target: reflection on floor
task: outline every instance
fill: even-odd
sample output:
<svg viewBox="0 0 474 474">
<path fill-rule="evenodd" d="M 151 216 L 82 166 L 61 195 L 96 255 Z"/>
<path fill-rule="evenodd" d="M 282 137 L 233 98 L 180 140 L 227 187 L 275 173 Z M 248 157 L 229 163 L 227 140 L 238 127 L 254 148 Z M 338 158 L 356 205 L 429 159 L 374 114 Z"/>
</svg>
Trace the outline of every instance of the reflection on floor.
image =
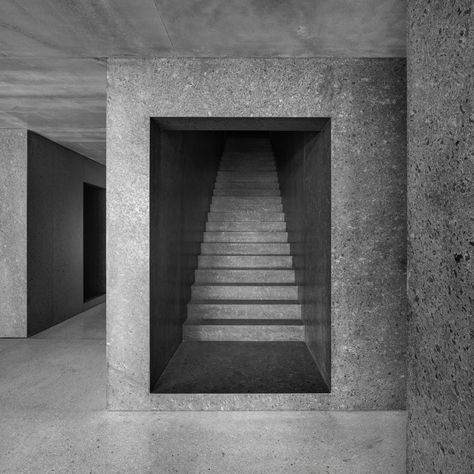
<svg viewBox="0 0 474 474">
<path fill-rule="evenodd" d="M 103 304 L 30 339 L 0 339 L 0 472 L 21 474 L 53 472 L 70 473 L 235 473 L 302 473 L 405 474 L 405 431 L 406 417 L 404 412 L 112 412 L 105 411 L 106 376 L 105 343 L 104 339 L 105 317 Z"/>
<path fill-rule="evenodd" d="M 327 391 L 323 380 L 305 343 L 301 342 L 245 342 L 187 341 L 182 343 L 165 370 L 153 391 L 157 393 L 319 393 Z"/>
</svg>

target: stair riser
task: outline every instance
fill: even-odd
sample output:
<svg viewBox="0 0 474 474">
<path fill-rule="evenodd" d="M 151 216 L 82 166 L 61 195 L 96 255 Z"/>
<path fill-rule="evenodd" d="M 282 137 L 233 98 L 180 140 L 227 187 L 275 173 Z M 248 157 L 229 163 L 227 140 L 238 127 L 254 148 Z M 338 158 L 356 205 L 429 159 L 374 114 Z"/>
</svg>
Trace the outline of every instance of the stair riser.
<svg viewBox="0 0 474 474">
<path fill-rule="evenodd" d="M 206 227 L 206 231 L 282 231 L 286 231 L 286 222 L 207 222 Z"/>
<path fill-rule="evenodd" d="M 220 197 L 215 195 L 212 200 L 212 204 L 217 205 L 236 205 L 245 206 L 249 204 L 262 205 L 281 205 L 282 202 L 281 197 L 277 196 L 273 197 L 265 197 L 261 196 L 251 197 L 245 196 L 241 197 L 233 196 L 225 197 L 227 196 Z"/>
<path fill-rule="evenodd" d="M 263 178 L 267 178 L 278 179 L 278 174 L 275 170 L 269 169 L 263 169 L 259 170 L 255 169 L 256 170 L 221 170 L 217 172 L 217 178 L 251 178 L 257 180 Z"/>
<path fill-rule="evenodd" d="M 275 161 L 270 159 L 266 159 L 262 160 L 242 160 L 236 161 L 226 160 L 222 160 L 219 165 L 220 170 L 227 168 L 233 169 L 236 168 L 243 168 L 247 169 L 247 168 L 251 169 L 257 167 L 270 167 L 275 168 L 276 166 Z"/>
<path fill-rule="evenodd" d="M 184 325 L 183 330 L 183 339 L 186 341 L 304 341 L 304 326 L 256 326 L 252 325 L 248 326 L 225 326 L 213 325 L 209 326 L 193 325 L 188 326 Z"/>
<path fill-rule="evenodd" d="M 259 171 L 263 170 L 264 171 L 276 171 L 277 169 L 275 163 L 270 162 L 266 162 L 252 163 L 247 163 L 236 164 L 228 163 L 224 163 L 220 165 L 218 172 L 233 171 L 237 171 L 250 172 L 255 170 Z"/>
<path fill-rule="evenodd" d="M 265 188 L 270 189 L 279 190 L 279 184 L 276 179 L 268 178 L 258 180 L 254 179 L 248 179 L 244 178 L 240 179 L 235 178 L 233 179 L 229 179 L 221 179 L 215 183 L 214 189 L 231 189 L 235 187 L 240 187 L 243 189 L 251 189 L 255 190 Z"/>
<path fill-rule="evenodd" d="M 246 172 L 235 172 L 226 171 L 222 172 L 217 172 L 217 182 L 224 182 L 227 180 L 236 180 L 238 181 L 245 180 L 248 182 L 260 182 L 258 181 L 267 182 L 269 181 L 274 182 L 278 182 L 278 176 L 276 172 L 268 171 L 257 171 L 245 173 Z"/>
<path fill-rule="evenodd" d="M 273 243 L 269 244 L 267 243 L 263 244 L 253 243 L 201 243 L 201 254 L 206 255 L 290 255 L 290 246 L 286 243 Z"/>
<path fill-rule="evenodd" d="M 277 172 L 275 168 L 267 167 L 260 167 L 256 168 L 227 168 L 219 170 L 216 177 L 232 176 L 247 177 L 255 177 L 263 175 L 269 176 L 277 178 Z"/>
<path fill-rule="evenodd" d="M 272 154 L 268 154 L 263 156 L 240 156 L 240 157 L 229 155 L 224 155 L 220 161 L 220 165 L 223 164 L 249 163 L 275 163 L 275 160 Z"/>
<path fill-rule="evenodd" d="M 218 173 L 232 173 L 236 172 L 241 173 L 264 172 L 276 173 L 277 171 L 275 164 L 267 164 L 263 163 L 261 164 L 245 164 L 237 166 L 238 165 L 227 165 L 219 167 Z"/>
<path fill-rule="evenodd" d="M 198 257 L 198 268 L 259 268 L 263 269 L 268 268 L 285 268 L 292 269 L 293 262 L 291 256 L 212 256 L 202 255 Z"/>
<path fill-rule="evenodd" d="M 295 284 L 295 272 L 291 270 L 208 270 L 197 269 L 195 273 L 195 283 L 239 283 L 254 284 L 260 283 Z"/>
<path fill-rule="evenodd" d="M 204 242 L 248 242 L 263 243 L 280 242 L 285 243 L 289 240 L 286 232 L 209 232 L 205 231 L 203 238 Z"/>
<path fill-rule="evenodd" d="M 213 197 L 254 197 L 252 196 L 261 197 L 272 197 L 279 198 L 281 193 L 277 190 L 268 189 L 258 190 L 253 190 L 249 189 L 245 190 L 239 189 L 235 190 L 222 188 L 224 189 L 215 189 L 213 193 Z"/>
<path fill-rule="evenodd" d="M 223 189 L 230 190 L 234 189 L 237 190 L 250 190 L 254 191 L 263 190 L 275 190 L 279 191 L 279 184 L 275 179 L 274 182 L 270 181 L 251 182 L 245 181 L 237 181 L 231 182 L 230 180 L 226 182 L 219 182 L 221 181 L 215 183 L 215 190 Z"/>
<path fill-rule="evenodd" d="M 224 286 L 199 285 L 193 285 L 192 290 L 192 298 L 198 300 L 274 300 L 288 300 L 293 301 L 298 299 L 298 292 L 296 286 Z"/>
<path fill-rule="evenodd" d="M 251 170 L 263 168 L 268 169 L 276 170 L 276 166 L 274 161 L 266 160 L 268 161 L 242 162 L 221 162 L 219 166 L 219 171 L 228 170 L 235 170 L 233 169 L 242 170 L 240 169 L 247 170 Z"/>
<path fill-rule="evenodd" d="M 220 212 L 243 211 L 247 210 L 254 211 L 277 212 L 283 212 L 282 204 L 267 204 L 249 203 L 251 202 L 244 204 L 232 203 L 215 204 L 211 204 L 210 209 L 211 212 Z"/>
<path fill-rule="evenodd" d="M 297 304 L 228 304 L 220 303 L 216 304 L 198 303 L 190 303 L 188 306 L 188 320 L 215 319 L 291 319 L 300 320 L 302 315 L 301 305 Z"/>
<path fill-rule="evenodd" d="M 249 178 L 251 177 L 245 178 L 246 177 L 239 178 L 235 177 L 233 178 L 221 178 L 216 181 L 215 185 L 215 189 L 221 189 L 230 188 L 236 186 L 245 186 L 249 187 L 253 189 L 257 189 L 261 187 L 270 187 L 274 189 L 279 189 L 279 184 L 276 178 Z"/>
<path fill-rule="evenodd" d="M 208 221 L 212 222 L 229 221 L 246 221 L 269 222 L 285 222 L 284 215 L 282 212 L 273 213 L 275 212 L 254 212 L 250 211 L 244 212 L 235 211 L 233 212 L 210 212 L 208 215 Z"/>
<path fill-rule="evenodd" d="M 220 161 L 220 165 L 223 164 L 228 164 L 251 163 L 275 163 L 274 157 L 271 153 L 267 153 L 269 154 L 256 156 L 254 155 L 250 156 L 248 154 L 241 156 L 224 155 Z"/>
</svg>

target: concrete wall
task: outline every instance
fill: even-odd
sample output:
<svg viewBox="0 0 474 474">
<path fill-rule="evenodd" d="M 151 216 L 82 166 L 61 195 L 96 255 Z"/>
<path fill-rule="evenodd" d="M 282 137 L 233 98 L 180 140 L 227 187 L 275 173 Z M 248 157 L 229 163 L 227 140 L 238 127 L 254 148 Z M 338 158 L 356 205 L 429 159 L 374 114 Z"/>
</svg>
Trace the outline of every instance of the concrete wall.
<svg viewBox="0 0 474 474">
<path fill-rule="evenodd" d="M 296 270 L 297 282 L 300 286 L 300 298 L 303 305 L 303 321 L 305 325 L 305 340 L 327 386 L 331 387 L 331 129 L 330 120 L 326 120 L 320 132 L 287 132 L 270 134 L 278 166 L 279 178 L 287 224 L 287 228 Z"/>
<path fill-rule="evenodd" d="M 26 197 L 27 193 L 27 130 L 11 129 L 0 129 L 0 273 L 0 337 L 25 337 L 27 333 L 27 280 L 26 237 L 27 215 Z"/>
<path fill-rule="evenodd" d="M 408 224 L 409 251 L 408 256 L 408 294 L 410 303 L 408 405 L 409 414 L 408 435 L 408 473 L 463 473 L 474 472 L 472 427 L 473 423 L 473 389 L 472 318 L 474 307 L 473 265 L 474 259 L 474 78 L 474 14 L 472 0 L 435 1 L 427 2 L 410 0 L 409 5 L 408 85 L 409 109 Z"/>
<path fill-rule="evenodd" d="M 405 199 L 406 188 L 405 61 L 400 59 L 205 59 L 175 58 L 171 59 L 111 59 L 108 63 L 108 154 L 107 181 L 108 285 L 107 289 L 108 387 L 108 407 L 115 409 L 338 409 L 396 409 L 405 407 L 406 290 Z M 150 117 L 331 117 L 332 133 L 331 154 L 332 276 L 332 315 L 331 394 L 238 394 L 194 395 L 150 394 L 150 326 Z"/>
<path fill-rule="evenodd" d="M 151 182 L 150 197 L 150 345 L 150 387 L 152 388 L 171 357 L 182 340 L 182 325 L 186 318 L 187 304 L 191 295 L 191 286 L 194 281 L 194 274 L 211 199 L 219 160 L 222 153 L 224 138 L 222 133 L 169 130 L 160 126 L 159 121 L 151 120 L 150 177 Z"/>
<path fill-rule="evenodd" d="M 27 234 L 28 238 L 27 250 L 28 268 L 28 335 L 34 334 L 66 319 L 101 301 L 100 297 L 84 305 L 83 274 L 83 182 L 105 187 L 105 167 L 55 143 L 35 133 L 28 132 Z"/>
</svg>

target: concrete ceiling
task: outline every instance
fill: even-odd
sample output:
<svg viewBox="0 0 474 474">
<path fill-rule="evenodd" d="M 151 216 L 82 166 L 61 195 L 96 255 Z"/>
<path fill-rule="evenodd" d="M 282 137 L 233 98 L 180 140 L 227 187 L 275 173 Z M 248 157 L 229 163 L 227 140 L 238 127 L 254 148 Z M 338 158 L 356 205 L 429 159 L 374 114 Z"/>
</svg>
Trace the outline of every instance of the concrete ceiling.
<svg viewBox="0 0 474 474">
<path fill-rule="evenodd" d="M 382 57 L 405 56 L 405 20 L 406 0 L 229 0 L 225 2 L 215 0 L 0 0 L 0 128 L 24 127 L 29 128 L 101 162 L 105 162 L 105 58 L 111 56 L 164 56 L 241 57 L 296 56 Z"/>
</svg>

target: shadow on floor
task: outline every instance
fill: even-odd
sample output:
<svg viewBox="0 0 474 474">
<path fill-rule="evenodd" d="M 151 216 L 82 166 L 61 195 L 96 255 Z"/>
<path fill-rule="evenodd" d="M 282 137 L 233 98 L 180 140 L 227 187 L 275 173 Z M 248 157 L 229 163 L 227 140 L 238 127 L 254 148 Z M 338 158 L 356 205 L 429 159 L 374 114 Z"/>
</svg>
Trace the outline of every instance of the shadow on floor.
<svg viewBox="0 0 474 474">
<path fill-rule="evenodd" d="M 301 342 L 202 342 L 186 341 L 181 344 L 153 389 L 153 393 L 327 393 L 328 389 L 305 343 Z"/>
</svg>

